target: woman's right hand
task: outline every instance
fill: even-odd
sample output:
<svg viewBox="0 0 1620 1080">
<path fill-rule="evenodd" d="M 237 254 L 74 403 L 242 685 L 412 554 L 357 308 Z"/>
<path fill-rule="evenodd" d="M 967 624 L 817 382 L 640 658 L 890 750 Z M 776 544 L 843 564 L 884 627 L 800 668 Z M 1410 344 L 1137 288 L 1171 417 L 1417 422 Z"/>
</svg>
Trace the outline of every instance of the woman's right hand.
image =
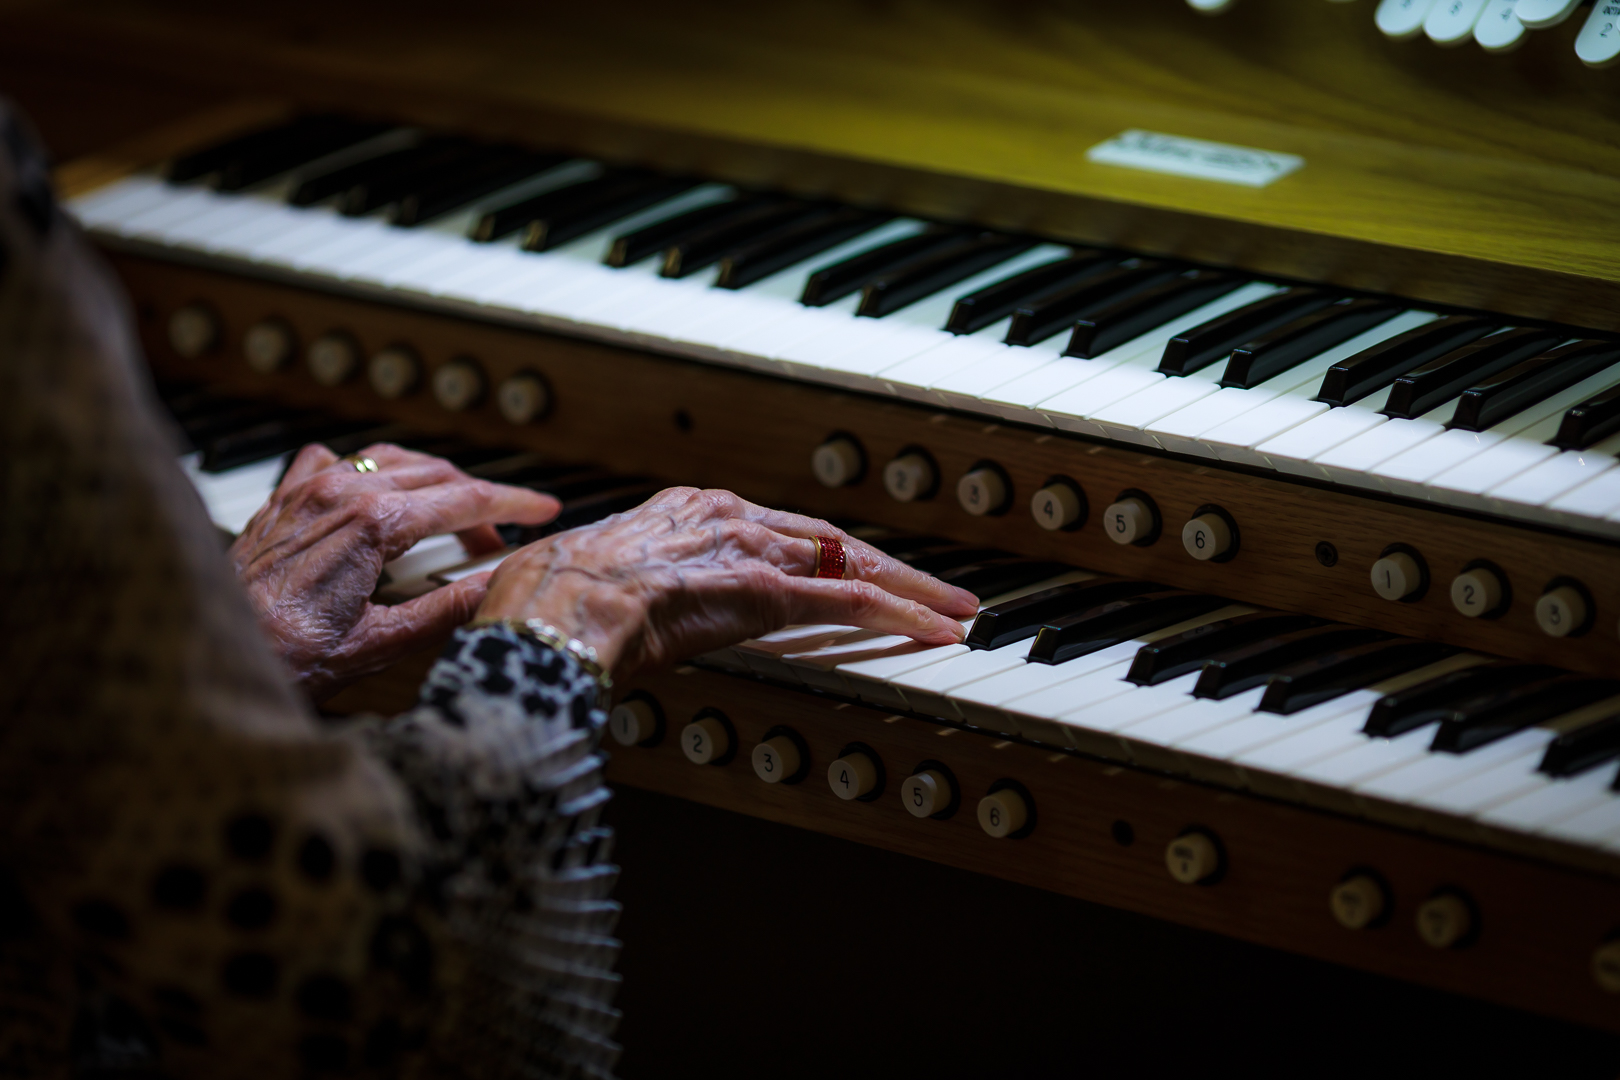
<svg viewBox="0 0 1620 1080">
<path fill-rule="evenodd" d="M 911 568 L 819 520 L 757 506 L 725 491 L 671 487 L 632 511 L 531 543 L 505 560 L 495 573 L 476 616 L 482 618 L 539 619 L 595 648 L 600 662 L 620 678 L 639 668 L 662 666 L 794 624 L 821 623 L 852 625 L 911 637 L 926 644 L 960 643 L 965 633 L 961 622 L 978 610 L 974 595 Z M 844 580 L 817 579 L 818 536 L 835 537 L 845 545 L 846 565 Z"/>
</svg>

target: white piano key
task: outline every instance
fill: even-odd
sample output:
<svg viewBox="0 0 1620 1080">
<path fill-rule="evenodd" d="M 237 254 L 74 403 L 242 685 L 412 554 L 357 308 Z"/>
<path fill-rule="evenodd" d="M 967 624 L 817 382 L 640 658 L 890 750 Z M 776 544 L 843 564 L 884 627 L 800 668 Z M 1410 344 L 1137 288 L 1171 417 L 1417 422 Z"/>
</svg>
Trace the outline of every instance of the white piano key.
<svg viewBox="0 0 1620 1080">
<path fill-rule="evenodd" d="M 1616 769 L 1612 761 L 1572 777 L 1564 778 L 1550 778 L 1544 786 L 1482 809 L 1478 815 L 1480 820 L 1488 824 L 1524 832 L 1537 832 L 1613 799 L 1612 785 Z"/>
<path fill-rule="evenodd" d="M 1119 441 L 1157 447 L 1157 441 L 1144 429 L 1168 415 L 1218 392 L 1219 365 L 1213 365 L 1205 371 L 1188 376 L 1164 379 L 1093 413 L 1089 419 L 1105 437 Z"/>
<path fill-rule="evenodd" d="M 988 412 L 1018 420 L 1041 423 L 1043 418 L 1031 410 L 1001 402 L 999 408 L 990 407 L 989 398 L 995 388 L 1041 370 L 1058 359 L 1063 343 L 1056 339 L 1030 347 L 1002 345 L 974 364 L 955 371 L 937 380 L 931 388 L 932 395 L 940 403 L 949 407 Z"/>
<path fill-rule="evenodd" d="M 1421 793 L 1472 775 L 1518 756 L 1541 753 L 1554 736 L 1551 732 L 1541 729 L 1529 729 L 1464 753 L 1429 752 L 1410 762 L 1361 782 L 1348 786 L 1364 796 L 1402 803 L 1409 802 Z"/>
<path fill-rule="evenodd" d="M 452 533 L 426 537 L 384 565 L 383 569 L 392 583 L 399 585 L 419 580 L 425 581 L 429 576 L 466 562 L 469 555 L 460 540 Z"/>
<path fill-rule="evenodd" d="M 903 646 L 878 657 L 857 660 L 839 665 L 838 672 L 852 692 L 863 700 L 908 709 L 905 697 L 892 681 L 896 678 L 968 653 L 968 647 L 962 644 L 939 646 Z"/>
<path fill-rule="evenodd" d="M 1434 438 L 1444 431 L 1444 419 L 1451 409 L 1449 403 L 1416 419 L 1392 419 L 1319 455 L 1314 461 L 1330 478 L 1352 486 L 1383 488 L 1383 483 L 1376 471 L 1377 466 Z"/>
<path fill-rule="evenodd" d="M 1182 736 L 1174 742 L 1175 748 L 1187 755 L 1219 762 L 1230 761 L 1247 752 L 1287 737 L 1296 736 L 1321 724 L 1337 720 L 1360 727 L 1371 700 L 1376 700 L 1377 691 L 1357 691 L 1293 714 L 1286 715 L 1257 711 L 1253 711 L 1232 721 Z"/>
<path fill-rule="evenodd" d="M 166 231 L 185 222 L 198 219 L 232 204 L 235 200 L 230 196 L 222 196 L 210 190 L 197 188 L 175 188 L 169 198 L 125 219 L 117 225 L 117 230 L 121 235 L 164 243 Z"/>
<path fill-rule="evenodd" d="M 1455 782 L 1422 794 L 1414 800 L 1416 804 L 1438 812 L 1464 817 L 1474 817 L 1486 808 L 1529 794 L 1556 781 L 1537 770 L 1543 753 L 1538 751 L 1505 762 Z"/>
<path fill-rule="evenodd" d="M 67 201 L 66 208 L 86 230 L 117 232 L 116 224 L 169 200 L 174 189 L 160 178 L 151 175 L 139 174 L 118 180 Z"/>
<path fill-rule="evenodd" d="M 1149 689 L 1155 694 L 1143 693 L 1130 702 L 1130 714 L 1122 709 L 1109 719 L 1112 731 L 1124 738 L 1153 747 L 1162 748 L 1220 725 L 1252 714 L 1258 706 L 1264 691 L 1263 686 L 1253 688 L 1223 699 L 1204 699 L 1192 697 L 1192 692 L 1200 673 L 1192 672 Z"/>
<path fill-rule="evenodd" d="M 1608 841 L 1620 834 L 1620 798 L 1612 797 L 1595 804 L 1571 816 L 1545 826 L 1540 830 L 1541 834 L 1553 839 L 1584 846 L 1607 845 Z"/>
<path fill-rule="evenodd" d="M 1168 377 L 1154 370 L 1159 359 L 1149 354 L 1116 366 L 1042 403 L 1039 408 L 1057 428 L 1099 437 L 1105 436 L 1104 430 L 1089 420 L 1090 415 L 1164 380 Z"/>
<path fill-rule="evenodd" d="M 1092 732 L 1116 733 L 1139 722 L 1195 700 L 1190 695 L 1199 673 L 1192 672 L 1156 685 L 1143 687 L 1124 682 L 1129 691 L 1124 695 L 1097 703 L 1088 703 L 1058 715 L 1057 719 L 1070 726 Z"/>
<path fill-rule="evenodd" d="M 1255 450 L 1277 470 L 1316 479 L 1327 479 L 1328 471 L 1314 462 L 1317 457 L 1388 422 L 1381 410 L 1386 406 L 1389 389 L 1385 388 L 1355 404 L 1335 408 L 1305 421 L 1258 445 Z"/>
<path fill-rule="evenodd" d="M 919 670 L 892 678 L 889 682 L 897 688 L 913 710 L 926 714 L 947 717 L 961 716 L 951 699 L 953 692 L 970 683 L 1025 664 L 1029 645 L 1026 640 L 993 650 L 971 651 Z"/>
<path fill-rule="evenodd" d="M 1411 448 L 1388 459 L 1368 471 L 1394 494 L 1417 498 L 1426 496 L 1425 482 L 1487 451 L 1502 442 L 1506 436 L 1496 431 L 1477 432 L 1453 429 L 1443 431 Z"/>
<path fill-rule="evenodd" d="M 953 375 L 980 362 L 1012 350 L 1001 341 L 1007 331 L 1011 319 L 1006 319 L 969 335 L 957 336 L 885 370 L 882 375 L 887 392 L 912 400 L 938 405 L 941 401 L 932 392 L 932 387 Z"/>
<path fill-rule="evenodd" d="M 1332 787 L 1347 788 L 1413 762 L 1427 755 L 1434 736 L 1435 724 L 1429 724 L 1391 738 L 1365 736 L 1351 748 L 1330 756 L 1301 764 L 1293 772 L 1297 778 Z M 1364 709 L 1358 728 L 1366 722 Z"/>
<path fill-rule="evenodd" d="M 243 198 L 236 200 L 223 202 L 212 210 L 162 230 L 162 241 L 168 245 L 214 251 L 223 249 L 222 239 L 269 220 L 279 220 L 279 206 L 256 199 Z"/>
<path fill-rule="evenodd" d="M 1545 504 L 1548 509 L 1571 518 L 1605 518 L 1620 507 L 1620 470 L 1610 470 L 1600 473 L 1587 482 L 1560 495 Z"/>
<path fill-rule="evenodd" d="M 1543 506 L 1560 496 L 1590 481 L 1620 463 L 1620 436 L 1614 436 L 1585 450 L 1554 451 L 1554 456 L 1537 465 L 1511 477 L 1485 492 L 1491 499 L 1528 506 Z"/>
</svg>

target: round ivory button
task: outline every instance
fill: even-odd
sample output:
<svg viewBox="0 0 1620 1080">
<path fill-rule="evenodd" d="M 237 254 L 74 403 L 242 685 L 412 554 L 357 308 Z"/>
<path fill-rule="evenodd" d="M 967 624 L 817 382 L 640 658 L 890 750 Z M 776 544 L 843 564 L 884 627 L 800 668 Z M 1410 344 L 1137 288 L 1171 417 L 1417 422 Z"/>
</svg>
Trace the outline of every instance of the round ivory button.
<svg viewBox="0 0 1620 1080">
<path fill-rule="evenodd" d="M 1231 550 L 1232 534 L 1230 524 L 1220 515 L 1212 512 L 1200 515 L 1187 522 L 1182 531 L 1182 542 L 1187 553 L 1197 560 L 1205 561 L 1221 557 Z"/>
<path fill-rule="evenodd" d="M 977 817 L 982 829 L 990 836 L 996 838 L 1005 838 L 1022 830 L 1028 821 L 1029 809 L 1024 799 L 1016 790 L 1003 789 L 985 796 L 978 802 Z"/>
<path fill-rule="evenodd" d="M 1536 602 L 1534 612 L 1537 623 L 1541 630 L 1550 636 L 1565 637 L 1582 627 L 1586 623 L 1589 612 L 1585 597 L 1575 587 L 1566 585 L 1546 591 Z"/>
<path fill-rule="evenodd" d="M 340 332 L 334 332 L 320 336 L 310 346 L 306 358 L 308 367 L 317 383 L 326 386 L 335 386 L 344 382 L 354 374 L 359 364 L 358 348 L 352 338 Z"/>
<path fill-rule="evenodd" d="M 1620 994 L 1620 940 L 1612 940 L 1599 945 L 1594 951 L 1591 958 L 1591 971 L 1594 979 L 1600 988 L 1611 994 Z"/>
<path fill-rule="evenodd" d="M 243 339 L 243 353 L 248 366 L 253 370 L 262 374 L 269 374 L 281 369 L 290 361 L 296 349 L 295 337 L 291 327 L 281 319 L 271 318 L 260 321 L 248 329 Z"/>
<path fill-rule="evenodd" d="M 419 364 L 414 354 L 403 346 L 390 346 L 373 355 L 368 363 L 367 376 L 374 390 L 385 399 L 398 399 L 414 389 L 419 377 Z"/>
<path fill-rule="evenodd" d="M 1220 852 L 1213 840 L 1203 833 L 1193 832 L 1173 839 L 1166 849 L 1166 865 L 1172 877 L 1183 884 L 1196 884 L 1215 874 L 1220 869 Z"/>
<path fill-rule="evenodd" d="M 483 395 L 485 382 L 483 374 L 475 362 L 467 359 L 457 359 L 443 365 L 433 372 L 431 385 L 434 397 L 446 410 L 454 412 L 463 411 L 477 402 Z"/>
<path fill-rule="evenodd" d="M 864 455 L 860 447 L 850 438 L 840 436 L 827 440 L 812 452 L 812 470 L 817 480 L 826 487 L 833 488 L 845 486 L 855 481 L 861 474 L 864 463 Z"/>
<path fill-rule="evenodd" d="M 1406 598 L 1421 589 L 1423 581 L 1422 569 L 1415 558 L 1406 552 L 1394 552 L 1379 559 L 1372 565 L 1370 577 L 1373 589 L 1381 597 L 1387 600 L 1396 601 Z"/>
<path fill-rule="evenodd" d="M 1111 504 L 1105 511 L 1103 521 L 1105 530 L 1110 539 L 1121 545 L 1134 544 L 1150 535 L 1153 530 L 1153 512 L 1144 500 L 1132 496 Z"/>
<path fill-rule="evenodd" d="M 1472 926 L 1472 914 L 1467 904 L 1457 896 L 1450 894 L 1442 894 L 1428 898 L 1416 910 L 1416 926 L 1421 939 L 1432 947 L 1441 949 L 1452 947 L 1467 936 Z"/>
<path fill-rule="evenodd" d="M 1386 905 L 1383 887 L 1370 875 L 1358 874 L 1338 883 L 1330 893 L 1330 907 L 1335 920 L 1341 925 L 1349 929 L 1363 929 L 1378 919 L 1384 912 Z"/>
<path fill-rule="evenodd" d="M 792 739 L 785 735 L 779 735 L 755 746 L 751 756 L 753 768 L 760 780 L 773 785 L 799 772 L 801 761 L 799 749 Z"/>
<path fill-rule="evenodd" d="M 168 326 L 168 335 L 171 346 L 178 355 L 187 359 L 196 359 L 211 351 L 218 342 L 220 327 L 218 318 L 210 307 L 201 303 L 193 303 L 181 307 L 172 314 Z"/>
<path fill-rule="evenodd" d="M 844 800 L 853 800 L 869 794 L 875 787 L 877 779 L 877 766 L 866 753 L 853 752 L 832 762 L 828 770 L 828 782 L 835 795 Z"/>
<path fill-rule="evenodd" d="M 501 415 L 509 422 L 515 425 L 528 424 L 548 411 L 551 401 L 550 389 L 543 378 L 537 374 L 525 372 L 513 376 L 503 381 L 497 391 L 496 402 Z"/>
<path fill-rule="evenodd" d="M 1467 617 L 1478 617 L 1493 611 L 1500 605 L 1503 593 L 1503 585 L 1499 576 L 1487 568 L 1477 567 L 1459 574 L 1452 582 L 1450 591 L 1453 604 L 1457 611 Z"/>
<path fill-rule="evenodd" d="M 682 730 L 680 740 L 682 751 L 691 763 L 703 765 L 710 764 L 725 756 L 730 748 L 730 738 L 725 726 L 720 720 L 710 715 L 693 721 Z"/>
<path fill-rule="evenodd" d="M 917 500 L 932 490 L 937 482 L 934 465 L 924 453 L 912 452 L 900 456 L 890 461 L 884 468 L 883 479 L 885 489 L 890 496 L 899 502 L 908 502 Z"/>
<path fill-rule="evenodd" d="M 1054 531 L 1070 527 L 1080 520 L 1084 507 L 1080 494 L 1068 483 L 1052 483 L 1036 491 L 1031 500 L 1031 512 L 1037 524 L 1044 529 Z"/>
<path fill-rule="evenodd" d="M 943 811 L 950 805 L 952 797 L 950 785 L 946 777 L 937 770 L 927 770 L 908 776 L 901 786 L 901 799 L 908 812 L 919 818 L 927 818 Z"/>
<path fill-rule="evenodd" d="M 609 727 L 611 735 L 618 744 L 625 746 L 634 746 L 652 737 L 656 732 L 658 720 L 657 713 L 651 703 L 641 698 L 629 698 L 615 706 L 609 716 Z"/>
<path fill-rule="evenodd" d="M 1005 507 L 1009 494 L 1007 483 L 998 470 L 986 466 L 973 469 L 960 478 L 957 485 L 957 498 L 962 509 L 975 516 L 982 516 L 1000 511 Z"/>
</svg>

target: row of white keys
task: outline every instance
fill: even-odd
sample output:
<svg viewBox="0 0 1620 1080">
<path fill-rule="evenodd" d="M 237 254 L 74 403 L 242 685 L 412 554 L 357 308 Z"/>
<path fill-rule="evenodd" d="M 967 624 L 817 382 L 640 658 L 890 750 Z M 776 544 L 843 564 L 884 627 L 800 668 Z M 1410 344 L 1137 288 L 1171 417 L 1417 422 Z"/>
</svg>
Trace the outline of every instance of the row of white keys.
<svg viewBox="0 0 1620 1080">
<path fill-rule="evenodd" d="M 281 455 L 216 473 L 201 470 L 201 454 L 189 454 L 180 459 L 181 468 L 198 492 L 214 525 L 234 535 L 241 533 L 253 516 L 267 501 L 291 455 Z"/>
<path fill-rule="evenodd" d="M 1502 482 L 1485 493 L 1488 509 L 1556 524 L 1561 515 L 1557 503 L 1566 496 L 1572 496 L 1581 502 L 1584 517 L 1604 517 L 1620 508 L 1620 475 L 1608 476 L 1620 462 L 1620 435 L 1614 435 L 1584 450 L 1554 451 L 1553 455 Z M 1605 480 L 1601 487 L 1595 482 Z"/>
</svg>

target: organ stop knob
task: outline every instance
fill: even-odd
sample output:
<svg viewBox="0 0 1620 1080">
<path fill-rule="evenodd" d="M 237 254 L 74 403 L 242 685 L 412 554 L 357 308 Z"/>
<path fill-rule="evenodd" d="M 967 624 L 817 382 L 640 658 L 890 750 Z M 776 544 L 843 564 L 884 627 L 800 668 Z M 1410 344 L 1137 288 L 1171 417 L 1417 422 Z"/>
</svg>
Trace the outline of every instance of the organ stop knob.
<svg viewBox="0 0 1620 1080">
<path fill-rule="evenodd" d="M 977 808 L 977 817 L 982 829 L 990 836 L 996 838 L 1005 838 L 1019 832 L 1028 824 L 1030 812 L 1029 804 L 1021 793 L 1016 790 L 1008 788 L 988 794 L 979 801 Z"/>
<path fill-rule="evenodd" d="M 389 346 L 376 353 L 368 362 L 367 375 L 374 390 L 387 400 L 400 398 L 415 388 L 420 375 L 420 364 L 414 353 L 404 346 Z"/>
<path fill-rule="evenodd" d="M 630 746 L 646 743 L 657 737 L 662 722 L 655 704 L 643 698 L 629 698 L 616 705 L 609 716 L 609 730 L 615 741 L 621 745 Z"/>
<path fill-rule="evenodd" d="M 1453 580 L 1450 591 L 1453 604 L 1457 611 L 1467 617 L 1479 617 L 1495 611 L 1501 605 L 1505 590 L 1501 577 L 1494 571 L 1486 567 L 1476 567 L 1464 571 Z"/>
<path fill-rule="evenodd" d="M 1417 593 L 1422 589 L 1424 581 L 1423 569 L 1414 556 L 1405 552 L 1393 552 L 1376 560 L 1371 569 L 1370 577 L 1373 590 L 1385 600 L 1398 601 Z"/>
<path fill-rule="evenodd" d="M 218 343 L 220 332 L 220 321 L 211 307 L 201 303 L 191 303 L 180 308 L 171 315 L 168 327 L 168 336 L 171 345 L 177 354 L 186 359 L 196 359 L 213 350 Z"/>
<path fill-rule="evenodd" d="M 816 448 L 812 454 L 812 470 L 817 480 L 826 487 L 835 488 L 846 486 L 856 481 L 864 471 L 864 453 L 858 443 L 846 436 L 834 436 Z"/>
<path fill-rule="evenodd" d="M 256 323 L 248 329 L 243 339 L 243 354 L 250 368 L 262 374 L 269 374 L 284 368 L 296 352 L 296 339 L 292 328 L 283 319 L 269 318 Z"/>
<path fill-rule="evenodd" d="M 917 818 L 927 818 L 943 812 L 951 804 L 953 796 L 949 779 L 938 769 L 930 769 L 908 776 L 901 786 L 901 800 L 907 811 Z"/>
<path fill-rule="evenodd" d="M 1570 585 L 1564 585 L 1549 590 L 1539 597 L 1535 605 L 1534 612 L 1537 624 L 1542 631 L 1550 636 L 1565 637 L 1579 630 L 1586 624 L 1589 612 L 1587 600 L 1580 590 Z"/>
<path fill-rule="evenodd" d="M 1363 929 L 1379 919 L 1388 905 L 1383 886 L 1370 874 L 1356 874 L 1336 884 L 1330 895 L 1330 907 L 1335 920 L 1341 925 L 1350 929 Z"/>
<path fill-rule="evenodd" d="M 1031 512 L 1037 524 L 1044 529 L 1055 531 L 1071 527 L 1079 523 L 1084 516 L 1086 507 L 1082 494 L 1073 484 L 1063 481 L 1052 481 L 1036 491 L 1031 500 Z"/>
<path fill-rule="evenodd" d="M 837 759 L 828 766 L 828 782 L 835 795 L 844 800 L 859 799 L 872 793 L 876 788 L 879 774 L 877 762 L 866 752 L 855 750 Z"/>
<path fill-rule="evenodd" d="M 475 362 L 466 358 L 458 358 L 440 367 L 433 373 L 431 386 L 434 397 L 446 410 L 454 412 L 463 411 L 475 404 L 483 395 L 485 384 L 483 373 Z"/>
<path fill-rule="evenodd" d="M 731 737 L 726 725 L 715 715 L 697 717 L 682 730 L 680 740 L 682 752 L 691 763 L 703 765 L 713 764 L 726 757 L 731 747 Z"/>
<path fill-rule="evenodd" d="M 336 386 L 351 378 L 359 366 L 359 349 L 352 337 L 341 332 L 330 332 L 316 339 L 310 346 L 306 359 L 307 364 L 314 379 L 323 386 Z"/>
<path fill-rule="evenodd" d="M 1009 484 L 999 469 L 988 465 L 981 465 L 971 470 L 960 478 L 957 485 L 957 496 L 962 509 L 975 516 L 982 516 L 1001 512 L 1005 508 L 1011 493 Z"/>
<path fill-rule="evenodd" d="M 1196 884 L 1207 880 L 1217 874 L 1221 867 L 1221 853 L 1214 840 L 1207 834 L 1195 831 L 1186 833 L 1172 840 L 1166 849 L 1166 865 L 1172 877 L 1183 884 Z"/>
<path fill-rule="evenodd" d="M 779 783 L 799 772 L 802 762 L 800 750 L 792 738 L 786 735 L 778 735 L 755 746 L 750 757 L 754 771 L 760 780 L 772 784 Z"/>
<path fill-rule="evenodd" d="M 1593 952 L 1590 963 L 1593 978 L 1600 988 L 1609 994 L 1620 994 L 1620 940 L 1609 940 L 1598 946 Z"/>
<path fill-rule="evenodd" d="M 503 381 L 496 392 L 496 404 L 502 416 L 513 425 L 526 425 L 549 411 L 552 398 L 550 388 L 542 376 L 532 372 L 520 372 Z"/>
<path fill-rule="evenodd" d="M 1111 540 L 1120 545 L 1138 544 L 1152 536 L 1155 528 L 1155 515 L 1151 506 L 1142 498 L 1132 496 L 1119 499 L 1105 510 L 1103 519 L 1105 531 Z"/>
<path fill-rule="evenodd" d="M 937 473 L 934 463 L 924 452 L 912 451 L 901 455 L 890 461 L 884 468 L 883 479 L 885 489 L 893 499 L 903 502 L 914 501 L 929 494 L 937 485 Z"/>
<path fill-rule="evenodd" d="M 1451 948 L 1462 942 L 1469 934 L 1473 927 L 1473 913 L 1467 903 L 1460 897 L 1451 893 L 1442 893 L 1426 899 L 1416 910 L 1416 925 L 1419 935 L 1426 944 L 1438 949 Z"/>
<path fill-rule="evenodd" d="M 1198 515 L 1187 522 L 1182 531 L 1182 539 L 1185 550 L 1195 559 L 1205 561 L 1221 558 L 1232 551 L 1234 537 L 1231 524 L 1222 514 L 1212 511 Z"/>
</svg>

